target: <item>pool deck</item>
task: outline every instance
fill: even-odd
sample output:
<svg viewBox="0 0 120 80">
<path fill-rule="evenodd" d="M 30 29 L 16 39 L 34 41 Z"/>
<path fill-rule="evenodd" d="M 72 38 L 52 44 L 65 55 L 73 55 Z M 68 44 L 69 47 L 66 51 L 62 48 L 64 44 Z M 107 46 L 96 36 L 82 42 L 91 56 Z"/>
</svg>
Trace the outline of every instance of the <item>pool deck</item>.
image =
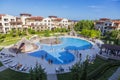
<svg viewBox="0 0 120 80">
<path fill-rule="evenodd" d="M 82 62 L 83 60 L 84 59 L 80 60 L 80 57 L 77 57 L 76 53 L 75 55 L 75 50 L 71 50 L 70 52 L 75 56 L 75 60 L 72 62 L 68 64 L 58 65 L 60 64 L 49 64 L 48 61 L 47 61 L 43 59 L 31 56 L 27 54 L 17 54 L 17 55 L 9 51 L 9 46 L 5 48 L 0 52 L 1 53 L 10 54 L 16 56 L 14 57 L 5 57 L 5 56 L 1 58 L 0 59 L 0 60 L 4 65 L 5 66 L 9 68 L 10 66 L 14 64 L 18 64 L 18 63 L 22 65 L 23 67 L 27 67 L 29 68 L 25 71 L 22 72 L 29 73 L 29 69 L 32 67 L 33 68 L 35 67 L 36 63 L 40 64 L 45 70 L 47 73 L 48 74 L 56 74 L 56 69 L 58 69 L 61 65 L 64 69 L 64 72 L 59 72 L 62 73 L 71 71 L 68 69 L 77 62 L 80 61 Z M 95 44 L 92 42 L 87 40 L 89 42 L 94 46 L 90 49 L 84 50 L 79 50 L 79 55 L 80 53 L 85 55 L 84 56 L 82 55 L 82 58 L 86 58 L 86 55 L 92 54 L 89 56 L 96 56 L 96 55 L 99 51 L 99 49 L 96 44 Z M 10 59 L 11 62 L 9 63 L 8 61 L 7 65 L 5 62 L 2 62 L 7 59 Z M 21 73 L 21 70 L 20 69 L 12 68 L 10 68 L 16 71 L 20 71 Z M 82 39 L 78 37 L 73 37 L 71 38 L 75 38 Z M 86 40 L 86 39 L 81 38 L 84 40 Z M 65 37 L 69 37 L 71 36 L 67 36 Z"/>
</svg>

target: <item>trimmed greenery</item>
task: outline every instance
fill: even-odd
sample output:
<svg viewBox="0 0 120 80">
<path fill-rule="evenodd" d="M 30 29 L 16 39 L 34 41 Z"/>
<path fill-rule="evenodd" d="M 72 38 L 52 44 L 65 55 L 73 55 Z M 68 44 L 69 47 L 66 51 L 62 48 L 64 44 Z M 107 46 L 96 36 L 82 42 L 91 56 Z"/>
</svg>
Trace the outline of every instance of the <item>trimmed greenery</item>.
<svg viewBox="0 0 120 80">
<path fill-rule="evenodd" d="M 96 69 L 90 73 L 89 73 L 87 77 L 88 79 L 89 80 L 94 80 L 98 79 L 102 74 L 103 76 L 103 72 L 104 73 L 111 68 L 116 66 L 120 66 L 120 62 L 116 62 L 118 61 L 114 62 L 111 62 L 105 63 L 100 66 Z"/>
<path fill-rule="evenodd" d="M 109 77 L 113 75 L 113 73 L 117 70 L 118 66 L 116 67 L 111 68 L 104 73 L 103 73 L 101 77 L 100 76 L 98 80 L 108 80 Z"/>
<path fill-rule="evenodd" d="M 0 46 L 7 46 L 13 44 L 14 44 L 18 41 L 23 37 L 27 37 L 29 39 L 31 36 L 37 34 L 35 35 L 46 37 L 53 36 L 57 33 L 61 34 L 59 35 L 67 33 L 69 30 L 65 28 L 56 28 L 50 31 L 51 30 L 37 31 L 36 31 L 32 29 L 28 28 L 28 29 L 21 30 L 17 29 L 19 30 L 13 29 L 7 34 L 0 34 Z"/>
<path fill-rule="evenodd" d="M 100 66 L 100 64 L 102 64 L 107 62 L 109 62 L 101 59 L 102 58 L 97 57 L 94 62 L 93 64 L 90 64 L 88 65 L 88 69 L 87 70 L 89 74 L 91 72 Z M 69 73 L 60 74 L 56 75 L 58 76 L 58 80 L 73 80 L 72 77 L 72 73 L 71 72 Z"/>
<path fill-rule="evenodd" d="M 31 80 L 29 78 L 29 74 L 25 74 L 25 73 L 18 72 L 8 69 L 7 70 L 0 72 L 0 80 Z"/>
<path fill-rule="evenodd" d="M 31 67 L 30 72 L 30 80 L 46 80 L 46 76 L 45 69 L 42 68 L 42 66 L 36 63 L 36 66 L 33 70 Z"/>
<path fill-rule="evenodd" d="M 19 41 L 21 38 L 12 38 L 14 39 L 4 40 L 4 42 L 0 43 L 1 46 L 7 46 L 15 43 Z"/>
<path fill-rule="evenodd" d="M 107 80 L 107 78 L 109 78 L 114 72 L 118 67 L 120 64 L 120 62 L 114 61 L 110 62 L 112 61 L 106 60 L 106 61 L 101 59 L 97 57 L 93 64 L 89 64 L 88 67 L 87 71 L 88 77 L 88 79 L 94 80 L 96 78 L 99 80 Z M 72 75 L 71 71 L 70 73 L 58 74 L 57 77 L 58 75 L 58 80 L 73 80 L 71 73 Z M 109 75 L 108 73 L 109 71 Z"/>
<path fill-rule="evenodd" d="M 119 79 L 120 80 L 120 76 Z"/>
<path fill-rule="evenodd" d="M 0 66 L 4 66 L 3 65 L 0 61 Z"/>
</svg>

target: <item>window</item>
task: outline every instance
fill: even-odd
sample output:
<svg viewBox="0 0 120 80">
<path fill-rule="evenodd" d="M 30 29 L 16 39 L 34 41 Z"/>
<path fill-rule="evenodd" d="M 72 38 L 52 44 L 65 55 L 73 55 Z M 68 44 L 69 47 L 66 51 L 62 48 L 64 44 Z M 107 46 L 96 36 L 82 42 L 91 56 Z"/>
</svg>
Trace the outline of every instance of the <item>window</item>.
<svg viewBox="0 0 120 80">
<path fill-rule="evenodd" d="M 109 24 L 110 27 L 112 24 Z"/>
<path fill-rule="evenodd" d="M 104 27 L 104 29 L 107 29 L 107 27 Z"/>
<path fill-rule="evenodd" d="M 7 17 L 6 19 L 5 17 L 4 21 L 8 21 Z"/>
<path fill-rule="evenodd" d="M 44 20 L 44 22 L 47 22 L 47 20 Z"/>
<path fill-rule="evenodd" d="M 107 23 L 104 24 L 107 26 Z"/>
<path fill-rule="evenodd" d="M 11 18 L 11 22 L 16 20 L 12 19 Z"/>
<path fill-rule="evenodd" d="M 3 25 L 7 26 L 10 24 L 6 23 Z"/>
</svg>

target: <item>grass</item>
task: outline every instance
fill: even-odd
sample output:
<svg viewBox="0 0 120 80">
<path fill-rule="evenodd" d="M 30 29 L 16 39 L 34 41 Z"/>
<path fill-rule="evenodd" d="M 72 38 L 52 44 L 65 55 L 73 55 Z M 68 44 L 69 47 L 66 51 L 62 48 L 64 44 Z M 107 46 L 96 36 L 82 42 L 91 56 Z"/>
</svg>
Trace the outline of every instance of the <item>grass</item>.
<svg viewBox="0 0 120 80">
<path fill-rule="evenodd" d="M 89 64 L 88 67 L 88 71 L 87 69 L 88 73 L 89 73 L 99 67 L 100 65 L 105 63 L 109 61 L 107 61 L 102 59 L 98 57 L 97 57 L 94 62 L 93 64 Z"/>
<path fill-rule="evenodd" d="M 98 80 L 108 80 L 109 77 L 112 76 L 113 73 L 117 70 L 118 66 L 111 68 L 104 73 Z"/>
<path fill-rule="evenodd" d="M 93 64 L 89 64 L 88 67 L 88 73 L 92 72 L 94 70 L 100 66 L 102 64 L 108 62 L 108 61 L 103 60 L 97 57 Z M 109 78 L 117 68 L 118 67 L 114 67 L 108 70 L 108 71 L 104 73 L 105 74 L 98 79 L 100 80 L 107 80 L 108 76 Z M 58 74 L 57 77 L 58 75 L 58 80 L 75 80 L 71 78 L 73 77 L 72 76 L 71 73 L 66 73 L 62 74 Z"/>
<path fill-rule="evenodd" d="M 3 65 L 0 61 L 0 67 L 3 66 Z"/>
<path fill-rule="evenodd" d="M 120 76 L 119 79 L 120 80 Z"/>
<path fill-rule="evenodd" d="M 12 39 L 12 40 L 1 42 L 3 43 L 0 43 L 1 46 L 7 46 L 13 44 L 14 44 L 20 40 L 21 39 Z"/>
<path fill-rule="evenodd" d="M 0 80 L 29 80 L 29 75 L 24 73 L 17 72 L 9 69 L 6 70 L 1 72 L 0 73 Z"/>
<path fill-rule="evenodd" d="M 12 37 L 8 36 L 10 37 L 7 36 L 4 40 L 4 41 L 0 43 L 0 46 L 7 46 L 13 44 L 14 44 L 19 41 L 22 37 L 17 36 L 18 37 Z M 28 36 L 22 36 L 25 37 L 26 37 L 28 40 L 31 36 L 32 35 Z"/>
</svg>

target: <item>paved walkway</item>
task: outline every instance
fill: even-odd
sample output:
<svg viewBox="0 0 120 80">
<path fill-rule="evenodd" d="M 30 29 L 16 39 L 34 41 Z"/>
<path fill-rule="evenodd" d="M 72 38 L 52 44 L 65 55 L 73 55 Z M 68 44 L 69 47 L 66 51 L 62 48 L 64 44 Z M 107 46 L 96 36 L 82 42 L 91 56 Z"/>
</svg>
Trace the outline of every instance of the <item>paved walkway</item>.
<svg viewBox="0 0 120 80">
<path fill-rule="evenodd" d="M 118 80 L 120 76 L 120 66 L 116 71 L 108 80 Z"/>
<path fill-rule="evenodd" d="M 47 74 L 47 80 L 57 80 L 57 75 L 55 74 Z"/>
<path fill-rule="evenodd" d="M 3 66 L 0 67 L 0 72 L 1 72 L 7 69 L 7 67 Z"/>
</svg>

